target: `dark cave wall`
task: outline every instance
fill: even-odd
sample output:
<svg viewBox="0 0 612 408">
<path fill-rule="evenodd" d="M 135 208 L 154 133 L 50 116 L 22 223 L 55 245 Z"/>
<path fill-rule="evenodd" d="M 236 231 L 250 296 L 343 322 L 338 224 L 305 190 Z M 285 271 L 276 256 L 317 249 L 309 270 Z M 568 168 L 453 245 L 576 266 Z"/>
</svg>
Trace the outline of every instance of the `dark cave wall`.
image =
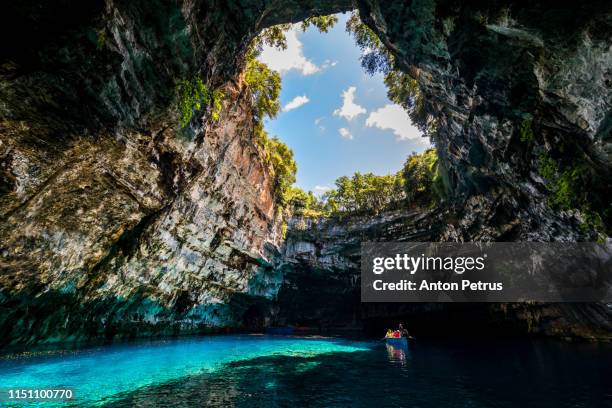
<svg viewBox="0 0 612 408">
<path fill-rule="evenodd" d="M 460 225 L 449 228 L 445 238 L 452 240 L 521 240 L 548 241 L 552 240 L 585 241 L 598 239 L 588 219 L 595 206 L 604 220 L 603 231 L 610 229 L 610 196 L 612 192 L 612 137 L 610 126 L 612 62 L 612 5 L 608 2 L 522 1 L 470 2 L 420 0 L 408 2 L 360 2 L 361 18 L 379 34 L 382 40 L 393 53 L 402 69 L 415 77 L 424 96 L 424 109 L 434 120 L 433 140 L 444 163 L 454 193 L 461 198 Z M 574 187 L 572 194 L 578 197 L 588 191 L 582 211 L 553 209 L 548 203 L 555 187 L 542 176 L 542 157 L 551 158 L 569 168 L 587 172 L 585 183 Z"/>
<path fill-rule="evenodd" d="M 314 333 L 329 334 L 356 331 L 379 339 L 389 328 L 395 328 L 401 321 L 415 336 L 454 336 L 492 338 L 510 335 L 523 336 L 527 334 L 575 340 L 612 341 L 612 307 L 599 303 L 361 303 L 361 281 L 360 246 L 362 242 L 408 241 L 413 242 L 433 242 L 442 240 L 451 219 L 455 217 L 455 209 L 439 207 L 434 209 L 416 208 L 409 211 L 392 211 L 372 217 L 350 216 L 340 219 L 321 220 L 297 217 L 291 220 L 283 250 L 281 266 L 283 281 L 269 314 L 271 325 L 307 326 Z"/>
</svg>

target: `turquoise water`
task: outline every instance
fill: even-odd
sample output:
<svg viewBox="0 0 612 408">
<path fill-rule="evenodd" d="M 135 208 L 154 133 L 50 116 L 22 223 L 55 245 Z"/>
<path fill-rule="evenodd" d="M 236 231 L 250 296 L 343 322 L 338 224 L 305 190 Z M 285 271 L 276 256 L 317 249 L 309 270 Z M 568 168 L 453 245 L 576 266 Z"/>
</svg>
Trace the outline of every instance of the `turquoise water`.
<svg viewBox="0 0 612 408">
<path fill-rule="evenodd" d="M 336 341 L 268 336 L 208 336 L 198 338 L 151 343 L 110 346 L 87 350 L 31 357 L 15 358 L 10 356 L 0 362 L 0 381 L 2 388 L 26 387 L 57 388 L 62 386 L 74 388 L 78 403 L 84 405 L 96 405 L 111 401 L 117 395 L 144 387 L 201 374 L 214 372 L 232 362 L 267 356 L 314 356 L 327 353 L 347 353 L 366 350 L 366 344 Z M 45 401 L 45 407 L 51 405 Z"/>
<path fill-rule="evenodd" d="M 419 339 L 405 348 L 386 347 L 383 342 L 245 335 L 241 336 L 213 336 L 149 343 L 114 345 L 76 351 L 5 356 L 0 361 L 0 387 L 50 387 L 69 386 L 75 390 L 76 400 L 65 405 L 83 406 L 144 407 L 234 406 L 239 407 L 405 407 L 587 407 L 612 406 L 612 348 L 608 345 L 543 342 L 491 341 L 487 342 L 447 341 Z M 54 406 L 49 403 L 38 403 L 37 406 Z"/>
</svg>

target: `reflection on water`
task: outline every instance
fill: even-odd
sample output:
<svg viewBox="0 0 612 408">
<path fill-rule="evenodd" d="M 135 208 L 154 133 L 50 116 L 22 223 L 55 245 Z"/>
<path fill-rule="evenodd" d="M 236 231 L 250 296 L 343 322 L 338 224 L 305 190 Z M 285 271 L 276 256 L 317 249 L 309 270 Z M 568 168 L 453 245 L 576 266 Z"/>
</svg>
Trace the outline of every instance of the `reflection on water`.
<svg viewBox="0 0 612 408">
<path fill-rule="evenodd" d="M 390 362 L 394 363 L 398 363 L 402 366 L 405 366 L 407 358 L 409 351 L 408 346 L 394 346 L 386 343 L 387 352 L 388 356 Z"/>
<path fill-rule="evenodd" d="M 460 407 L 483 408 L 488 407 L 573 408 L 612 407 L 612 346 L 597 344 L 570 344 L 540 341 L 533 342 L 501 341 L 478 342 L 452 341 L 444 342 L 420 339 L 406 347 L 387 346 L 381 342 L 360 342 L 341 340 L 309 340 L 275 336 L 220 336 L 205 338 L 126 346 L 113 346 L 79 352 L 70 356 L 23 358 L 0 361 L 0 383 L 11 385 L 68 384 L 81 394 L 76 406 L 139 407 L 341 407 Z"/>
</svg>

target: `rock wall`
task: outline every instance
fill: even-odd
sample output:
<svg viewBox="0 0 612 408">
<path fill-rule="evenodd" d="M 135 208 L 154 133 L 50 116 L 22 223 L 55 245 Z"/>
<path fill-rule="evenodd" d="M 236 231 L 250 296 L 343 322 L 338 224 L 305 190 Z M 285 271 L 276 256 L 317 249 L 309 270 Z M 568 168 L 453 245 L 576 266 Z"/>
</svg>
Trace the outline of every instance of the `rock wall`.
<svg viewBox="0 0 612 408">
<path fill-rule="evenodd" d="M 160 1 L 61 1 L 3 4 L 0 11 L 3 42 L 0 65 L 0 269 L 0 327 L 3 333 L 0 345 L 185 333 L 239 325 L 252 297 L 269 298 L 275 294 L 281 279 L 267 264 L 280 240 L 270 171 L 254 141 L 250 96 L 240 77 L 246 46 L 259 29 L 276 21 L 307 17 L 317 2 L 292 5 L 300 14 L 285 15 L 270 2 Z M 176 81 L 200 77 L 210 89 L 221 89 L 225 95 L 219 119 L 215 122 L 207 109 L 199 110 L 185 129 L 178 122 Z M 338 11 L 347 2 L 329 3 L 329 11 Z"/>
<path fill-rule="evenodd" d="M 457 223 L 450 226 L 444 238 L 452 240 L 528 240 L 539 241 L 562 240 L 594 240 L 597 236 L 584 227 L 586 214 L 575 211 L 553 211 L 547 203 L 550 188 L 540 171 L 542 155 L 572 164 L 584 162 L 598 180 L 595 185 L 581 187 L 571 194 L 579 195 L 590 189 L 590 202 L 601 201 L 600 214 L 610 214 L 609 199 L 612 192 L 612 130 L 610 121 L 612 108 L 612 7 L 609 2 L 595 1 L 584 3 L 549 1 L 522 2 L 518 1 L 468 2 L 422 0 L 387 3 L 367 0 L 360 2 L 360 15 L 363 21 L 379 34 L 382 41 L 391 51 L 404 71 L 414 76 L 424 97 L 424 111 L 435 121 L 431 124 L 433 139 L 444 164 L 452 190 L 462 200 Z"/>
<path fill-rule="evenodd" d="M 375 337 L 401 322 L 416 336 L 442 335 L 487 338 L 501 336 L 529 334 L 569 339 L 612 341 L 612 309 L 605 304 L 591 303 L 361 303 L 360 272 L 360 243 L 367 242 L 403 241 L 423 242 L 443 240 L 457 210 L 439 207 L 435 209 L 417 208 L 380 214 L 374 217 L 351 216 L 341 219 L 318 220 L 298 217 L 291 220 L 279 268 L 284 278 L 270 314 L 272 324 L 305 327 L 314 332 L 327 334 L 359 330 Z"/>
<path fill-rule="evenodd" d="M 324 332 L 328 330 L 362 329 L 363 305 L 360 301 L 360 246 L 363 241 L 437 241 L 446 224 L 446 212 L 437 209 L 431 210 L 416 208 L 415 209 L 390 212 L 374 216 L 356 216 L 339 219 L 316 219 L 297 217 L 290 220 L 287 235 L 277 269 L 282 271 L 283 283 L 275 300 L 271 315 L 272 323 L 278 325 L 288 325 L 305 326 Z"/>
<path fill-rule="evenodd" d="M 269 296 L 275 293 L 273 279 L 268 287 L 253 287 L 254 276 L 262 269 L 266 243 L 275 244 L 279 238 L 269 171 L 260 149 L 253 142 L 248 99 L 237 89 L 225 88 L 228 96 L 220 121 L 198 131 L 205 136 L 191 140 L 170 128 L 155 129 L 149 134 L 134 132 L 122 133 L 123 140 L 101 134 L 95 142 L 85 137 L 73 139 L 57 157 L 34 158 L 27 142 L 29 134 L 17 133 L 3 146 L 18 187 L 14 193 L 20 204 L 3 209 L 6 217 L 0 228 L 2 238 L 2 325 L 5 333 L 12 333 L 5 341 L 22 342 L 120 335 L 137 335 L 136 331 L 190 331 L 200 327 L 232 325 L 236 319 L 227 305 L 236 292 Z M 51 169 L 43 167 L 51 161 Z"/>
</svg>

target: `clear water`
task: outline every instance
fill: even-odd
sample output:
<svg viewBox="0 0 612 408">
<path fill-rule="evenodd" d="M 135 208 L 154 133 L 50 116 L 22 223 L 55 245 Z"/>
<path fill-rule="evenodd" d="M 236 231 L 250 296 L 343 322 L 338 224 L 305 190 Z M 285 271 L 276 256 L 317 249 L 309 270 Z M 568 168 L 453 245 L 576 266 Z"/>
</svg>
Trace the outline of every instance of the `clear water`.
<svg viewBox="0 0 612 408">
<path fill-rule="evenodd" d="M 404 349 L 387 348 L 382 342 L 327 339 L 309 339 L 273 336 L 209 336 L 198 338 L 150 343 L 106 346 L 101 348 L 45 354 L 4 356 L 0 361 L 0 387 L 47 387 L 70 386 L 75 390 L 76 400 L 64 405 L 130 407 L 177 407 L 212 406 L 261 407 L 339 407 L 597 407 L 612 406 L 612 347 L 607 345 L 548 342 L 470 342 L 417 340 Z M 38 406 L 53 406 L 49 402 Z"/>
</svg>

